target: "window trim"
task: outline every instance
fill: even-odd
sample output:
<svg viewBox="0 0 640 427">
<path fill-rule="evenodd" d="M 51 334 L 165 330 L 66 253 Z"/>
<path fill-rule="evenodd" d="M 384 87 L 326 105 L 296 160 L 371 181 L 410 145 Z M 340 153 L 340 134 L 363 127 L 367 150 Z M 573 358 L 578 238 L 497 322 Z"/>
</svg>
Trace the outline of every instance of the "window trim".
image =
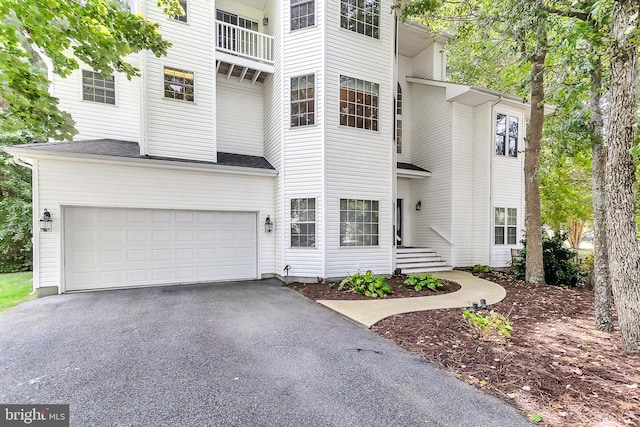
<svg viewBox="0 0 640 427">
<path fill-rule="evenodd" d="M 318 209 L 317 197 L 292 197 L 289 202 L 290 211 L 289 212 L 289 247 L 293 249 L 313 249 L 317 248 L 317 234 L 318 230 L 317 223 L 317 215 Z M 314 205 L 313 209 L 314 215 L 313 214 L 314 220 L 298 221 L 294 221 L 292 213 L 293 211 L 293 205 L 294 200 L 307 200 L 307 207 L 309 200 L 313 200 Z M 294 224 L 306 224 L 308 225 L 313 224 L 314 228 L 313 237 L 313 245 L 294 245 L 293 242 L 294 234 L 303 235 L 298 233 L 294 233 L 293 230 Z M 309 238 L 310 233 L 303 234 Z M 306 210 L 308 215 L 309 208 L 307 208 Z"/>
<path fill-rule="evenodd" d="M 316 87 L 317 77 L 315 73 L 309 73 L 305 74 L 290 76 L 289 81 L 289 129 L 307 128 L 308 127 L 317 125 L 317 110 Z M 305 100 L 299 100 L 293 101 L 292 96 L 293 79 L 298 79 L 302 77 L 308 78 L 309 76 L 313 76 L 313 98 L 305 98 Z M 307 102 L 313 102 L 313 122 L 304 124 L 293 125 L 293 106 L 294 102 L 299 104 L 303 102 L 309 103 Z M 308 118 L 308 111 L 306 113 Z M 308 87 L 305 89 L 309 89 Z"/>
<path fill-rule="evenodd" d="M 85 85 L 84 78 L 85 80 L 85 72 L 92 73 L 92 78 L 95 79 L 94 75 L 98 75 L 103 79 L 101 80 L 107 81 L 101 73 L 94 71 L 90 69 L 81 69 L 80 76 L 80 98 L 82 102 L 88 102 L 96 104 L 112 106 L 118 106 L 118 98 L 116 89 L 115 74 L 116 73 L 112 74 L 111 78 L 113 81 L 113 103 L 97 101 L 93 99 L 85 99 L 84 95 Z M 112 90 L 105 87 L 100 87 L 92 85 L 86 85 L 93 89 L 101 89 L 107 91 L 107 90 L 111 91 Z M 95 98 L 95 91 L 94 93 L 94 98 Z"/>
<path fill-rule="evenodd" d="M 495 206 L 493 210 L 493 246 L 514 246 L 518 245 L 518 208 L 502 206 Z M 498 224 L 496 220 L 497 212 L 500 209 L 504 211 L 504 224 Z M 502 243 L 496 242 L 496 232 L 498 228 L 502 228 Z M 509 242 L 509 232 L 511 228 L 515 231 L 515 241 L 512 243 Z M 515 219 L 515 223 L 510 223 L 509 218 L 510 220 L 509 211 L 515 211 L 515 215 L 511 218 Z"/>
<path fill-rule="evenodd" d="M 185 14 L 184 15 L 176 16 L 172 18 L 169 18 L 171 21 L 178 22 L 185 24 L 189 23 L 188 15 L 189 17 L 188 4 L 189 0 L 178 0 L 178 1 L 183 8 L 185 12 Z"/>
<path fill-rule="evenodd" d="M 338 203 L 338 211 L 339 215 L 338 222 L 338 242 L 340 248 L 378 248 L 381 246 L 380 242 L 381 238 L 380 227 L 380 200 L 372 199 L 362 199 L 350 198 L 339 198 Z M 373 220 L 373 215 L 371 221 L 367 221 L 357 222 L 357 220 L 351 221 L 347 220 L 343 222 L 343 212 L 346 212 L 347 218 L 350 212 L 355 212 L 349 210 L 349 201 L 358 202 L 368 202 L 371 204 L 371 208 L 368 212 L 363 209 L 363 213 L 368 213 L 375 214 L 375 223 Z M 346 231 L 347 223 L 355 222 L 356 227 L 361 224 L 363 226 L 370 225 L 370 231 L 367 235 L 363 230 L 363 234 L 353 233 L 353 237 L 355 238 L 355 244 L 343 244 L 343 236 L 346 237 L 348 233 Z M 364 244 L 364 236 L 368 236 L 371 240 L 371 244 Z M 347 210 L 342 210 L 343 200 L 345 202 Z M 358 244 L 358 236 L 362 237 L 362 244 Z M 373 206 L 374 202 L 376 206 L 376 211 L 373 210 Z M 343 234 L 343 224 L 345 224 L 345 231 Z M 376 237 L 375 243 L 373 243 L 373 237 Z M 373 227 L 375 224 L 375 234 L 373 231 Z"/>
<path fill-rule="evenodd" d="M 163 79 L 162 98 L 168 100 L 190 103 L 195 104 L 197 99 L 196 94 L 196 87 L 195 83 L 196 77 L 195 72 L 177 68 L 171 66 L 163 65 L 162 72 Z M 168 82 L 165 80 L 167 68 L 168 69 L 183 73 L 191 74 L 192 84 L 192 100 L 184 99 L 179 99 L 174 97 L 170 97 L 166 96 L 165 82 L 166 83 Z"/>
<path fill-rule="evenodd" d="M 380 132 L 380 113 L 381 109 L 380 102 L 380 84 L 370 81 L 358 78 L 340 74 L 338 87 L 339 93 L 338 100 L 339 104 L 338 113 L 338 124 L 340 128 L 351 128 L 376 132 Z M 351 102 L 349 99 L 349 91 L 356 93 L 363 93 L 365 97 L 368 95 L 372 97 L 370 106 L 366 103 Z M 367 84 L 371 85 L 371 92 L 367 93 L 366 90 L 358 90 L 359 82 L 363 82 L 365 89 Z M 365 115 L 367 107 L 371 109 L 371 113 L 375 113 L 375 118 L 367 118 Z M 354 114 L 349 114 L 349 104 L 353 104 Z M 354 80 L 355 89 L 349 87 L 349 80 Z M 344 88 L 347 91 L 346 98 L 342 99 L 342 92 Z M 359 106 L 363 112 L 362 116 L 358 115 L 357 113 Z M 363 127 L 358 126 L 358 119 L 362 119 Z M 346 104 L 347 111 L 343 113 L 343 103 Z M 365 127 L 368 119 L 370 122 L 370 127 Z M 347 87 L 343 87 L 343 80 L 347 82 Z M 373 90 L 374 85 L 378 91 L 376 95 Z M 346 118 L 347 124 L 343 124 L 343 116 Z M 349 124 L 352 117 L 354 125 Z M 375 97 L 375 107 L 373 103 L 373 97 Z"/>
<path fill-rule="evenodd" d="M 306 29 L 307 28 L 312 28 L 316 26 L 316 0 L 290 0 L 289 9 L 289 31 L 294 32 Z M 309 16 L 313 16 L 313 25 L 307 25 L 303 27 L 293 28 L 293 8 L 307 3 L 313 3 L 312 7 L 313 7 L 313 14 L 307 14 L 307 22 Z M 299 2 L 294 5 L 294 1 Z"/>
<path fill-rule="evenodd" d="M 494 111 L 493 120 L 493 155 L 498 157 L 505 158 L 517 159 L 520 157 L 518 154 L 520 146 L 520 139 L 522 118 L 520 114 L 504 111 Z M 505 123 L 504 146 L 504 154 L 497 153 L 497 146 L 498 128 L 497 123 L 499 114 L 505 116 L 506 124 Z M 512 118 L 517 120 L 517 132 L 515 142 L 516 142 L 515 155 L 509 154 L 509 144 L 510 140 L 509 121 Z"/>
<path fill-rule="evenodd" d="M 382 5 L 380 0 L 376 0 L 378 9 L 377 18 L 377 26 L 373 26 L 373 21 L 371 24 L 363 23 L 363 25 L 370 25 L 372 29 L 372 34 L 368 36 L 363 28 L 363 32 L 359 32 L 358 29 L 354 30 L 347 27 L 343 26 L 342 17 L 343 19 L 342 11 L 342 7 L 346 0 L 340 0 L 339 7 L 338 17 L 339 21 L 338 27 L 351 33 L 355 33 L 369 38 L 373 40 L 381 41 L 381 35 L 382 27 L 381 23 L 382 19 Z M 373 29 L 377 28 L 377 36 L 373 36 Z M 355 20 L 356 24 L 360 21 L 356 21 Z M 348 17 L 344 17 L 348 19 Z"/>
</svg>

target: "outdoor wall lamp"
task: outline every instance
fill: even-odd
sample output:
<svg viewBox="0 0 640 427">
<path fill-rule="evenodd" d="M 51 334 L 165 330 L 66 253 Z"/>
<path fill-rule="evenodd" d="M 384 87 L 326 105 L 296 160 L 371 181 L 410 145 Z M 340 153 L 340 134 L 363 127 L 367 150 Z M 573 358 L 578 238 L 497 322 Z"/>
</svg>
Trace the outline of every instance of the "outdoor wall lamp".
<svg viewBox="0 0 640 427">
<path fill-rule="evenodd" d="M 264 16 L 262 21 L 263 25 L 263 26 L 267 26 L 269 22 L 269 18 L 266 16 Z"/>
<path fill-rule="evenodd" d="M 415 209 L 419 211 L 420 209 L 421 211 L 421 207 L 422 205 L 421 200 L 418 200 L 415 206 Z"/>
<path fill-rule="evenodd" d="M 45 208 L 42 216 L 39 221 L 40 229 L 40 230 L 44 232 L 48 232 L 52 231 L 52 222 L 51 215 L 47 209 Z"/>
<path fill-rule="evenodd" d="M 273 228 L 273 223 L 271 220 L 269 214 L 266 218 L 265 223 L 265 231 L 268 232 L 272 232 Z"/>
</svg>

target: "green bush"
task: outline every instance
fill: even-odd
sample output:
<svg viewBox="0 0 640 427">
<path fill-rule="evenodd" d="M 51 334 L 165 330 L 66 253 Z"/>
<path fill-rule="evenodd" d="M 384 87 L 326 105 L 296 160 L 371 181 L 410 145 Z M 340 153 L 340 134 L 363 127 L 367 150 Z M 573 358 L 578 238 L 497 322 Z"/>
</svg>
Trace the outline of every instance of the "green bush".
<svg viewBox="0 0 640 427">
<path fill-rule="evenodd" d="M 358 294 L 373 298 L 382 297 L 392 293 L 392 289 L 384 277 L 378 277 L 376 278 L 371 270 L 367 270 L 366 274 L 357 273 L 344 279 L 338 286 L 338 290 L 341 290 L 345 288 L 349 289 Z"/>
<path fill-rule="evenodd" d="M 550 285 L 563 286 L 577 286 L 580 282 L 582 278 L 581 271 L 574 261 L 577 256 L 577 252 L 564 246 L 565 236 L 563 232 L 553 237 L 543 236 L 542 240 L 543 248 L 543 265 L 545 273 L 545 282 Z M 512 267 L 515 277 L 524 281 L 525 276 L 526 260 L 526 240 L 523 240 L 523 247 L 520 258 L 513 261 Z"/>
<path fill-rule="evenodd" d="M 496 335 L 507 338 L 511 337 L 512 326 L 505 316 L 497 313 L 492 310 L 485 316 L 470 309 L 468 309 L 463 312 L 463 317 L 474 332 L 479 338 L 488 339 Z"/>
<path fill-rule="evenodd" d="M 477 264 L 473 266 L 473 273 L 488 273 L 492 271 L 493 269 L 489 265 L 485 265 Z"/>
<path fill-rule="evenodd" d="M 422 274 L 414 273 L 408 278 L 403 283 L 412 287 L 417 291 L 421 291 L 425 287 L 435 292 L 438 287 L 442 286 L 441 280 L 430 274 L 426 273 Z"/>
</svg>

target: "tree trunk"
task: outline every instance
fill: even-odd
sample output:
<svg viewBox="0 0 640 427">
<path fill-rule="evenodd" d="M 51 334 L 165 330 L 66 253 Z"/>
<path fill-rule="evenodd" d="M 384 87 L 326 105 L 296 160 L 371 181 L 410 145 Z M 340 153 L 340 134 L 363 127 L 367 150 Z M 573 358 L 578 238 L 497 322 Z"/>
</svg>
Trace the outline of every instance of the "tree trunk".
<svg viewBox="0 0 640 427">
<path fill-rule="evenodd" d="M 640 256 L 636 232 L 635 217 L 635 201 L 633 189 L 635 181 L 635 164 L 630 152 L 634 142 L 635 111 L 636 107 L 637 47 L 633 40 L 637 32 L 639 1 L 635 0 L 619 0 L 614 2 L 610 57 L 611 83 L 609 94 L 610 107 L 604 135 L 607 148 L 606 189 L 605 202 L 608 251 L 611 282 L 618 316 L 623 348 L 628 351 L 640 351 Z"/>
<path fill-rule="evenodd" d="M 534 283 L 545 283 L 544 275 L 542 241 L 542 227 L 539 183 L 537 173 L 539 162 L 544 116 L 544 82 L 545 60 L 547 52 L 547 38 L 545 17 L 538 17 L 537 50 L 532 60 L 531 81 L 531 110 L 529 128 L 529 134 L 526 142 L 524 171 L 525 187 L 526 219 L 526 250 L 525 280 Z"/>
<path fill-rule="evenodd" d="M 593 234 L 594 256 L 593 279 L 595 318 L 596 328 L 603 331 L 610 332 L 614 330 L 612 311 L 611 284 L 609 278 L 609 266 L 607 250 L 605 208 L 604 204 L 605 192 L 606 149 L 602 140 L 603 131 L 602 100 L 602 66 L 601 57 L 597 56 L 593 64 L 594 68 L 591 75 L 591 92 L 590 133 L 592 145 L 592 188 L 593 210 Z"/>
<path fill-rule="evenodd" d="M 568 240 L 571 248 L 578 250 L 582 241 L 582 237 L 584 230 L 584 228 L 586 221 L 582 220 L 583 221 L 573 221 L 569 223 Z"/>
</svg>

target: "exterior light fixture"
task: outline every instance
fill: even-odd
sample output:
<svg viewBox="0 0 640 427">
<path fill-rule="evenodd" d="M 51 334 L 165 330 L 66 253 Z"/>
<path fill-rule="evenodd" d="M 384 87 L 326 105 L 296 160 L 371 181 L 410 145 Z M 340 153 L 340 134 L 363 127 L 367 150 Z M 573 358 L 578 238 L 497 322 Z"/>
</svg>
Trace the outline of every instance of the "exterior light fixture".
<svg viewBox="0 0 640 427">
<path fill-rule="evenodd" d="M 421 211 L 421 208 L 422 204 L 420 200 L 418 200 L 415 206 L 415 209 L 419 211 L 420 209 Z"/>
<path fill-rule="evenodd" d="M 265 231 L 268 232 L 272 232 L 273 228 L 273 223 L 269 215 L 266 217 L 265 224 Z"/>
<path fill-rule="evenodd" d="M 51 215 L 47 209 L 45 208 L 42 216 L 39 221 L 40 229 L 43 232 L 48 232 L 52 231 L 52 220 Z"/>
<path fill-rule="evenodd" d="M 269 22 L 269 18 L 266 16 L 264 16 L 262 21 L 263 25 L 263 26 L 267 26 Z"/>
</svg>

